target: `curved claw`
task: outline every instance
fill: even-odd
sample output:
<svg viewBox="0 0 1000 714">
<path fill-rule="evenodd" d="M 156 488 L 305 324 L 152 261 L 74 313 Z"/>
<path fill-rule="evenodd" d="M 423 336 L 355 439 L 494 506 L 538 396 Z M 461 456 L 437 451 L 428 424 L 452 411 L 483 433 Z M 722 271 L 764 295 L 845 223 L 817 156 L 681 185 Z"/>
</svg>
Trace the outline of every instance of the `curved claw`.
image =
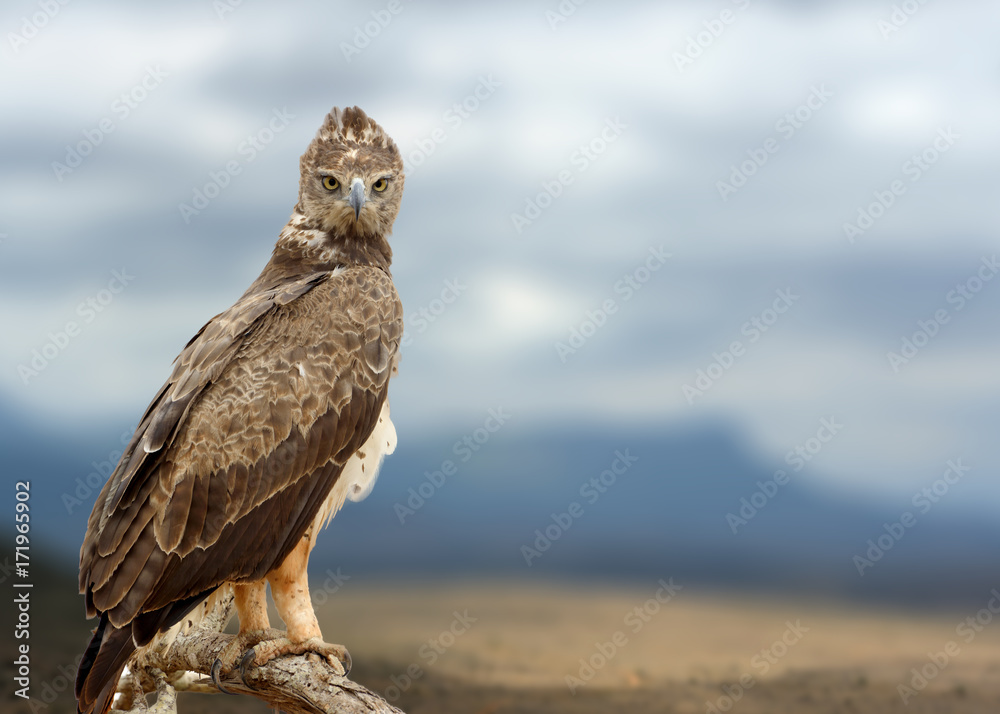
<svg viewBox="0 0 1000 714">
<path fill-rule="evenodd" d="M 210 670 L 211 678 L 213 683 L 219 691 L 227 695 L 238 696 L 237 692 L 231 692 L 223 686 L 219 678 L 221 672 L 222 664 L 221 659 L 216 658 Z"/>
<path fill-rule="evenodd" d="M 352 667 L 353 660 L 349 652 L 345 647 L 344 654 L 344 658 L 340 660 L 342 665 L 344 669 L 344 674 L 345 678 L 350 672 Z"/>
<path fill-rule="evenodd" d="M 256 689 L 248 683 L 246 679 L 246 669 L 253 661 L 256 655 L 255 649 L 251 648 L 245 652 L 240 662 L 238 669 L 240 678 L 244 685 L 251 689 Z"/>
</svg>

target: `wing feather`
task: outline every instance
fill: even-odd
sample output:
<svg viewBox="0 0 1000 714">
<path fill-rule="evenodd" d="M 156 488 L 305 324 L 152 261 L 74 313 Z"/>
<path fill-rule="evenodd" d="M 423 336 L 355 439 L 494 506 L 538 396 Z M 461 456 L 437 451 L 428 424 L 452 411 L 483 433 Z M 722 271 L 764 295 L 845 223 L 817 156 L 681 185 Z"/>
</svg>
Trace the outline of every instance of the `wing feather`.
<svg viewBox="0 0 1000 714">
<path fill-rule="evenodd" d="M 129 552 L 134 548 L 136 543 L 147 531 L 147 526 L 155 514 L 153 507 L 147 503 L 140 508 L 138 513 L 129 514 L 127 523 L 128 527 L 119 542 L 119 552 L 125 553 Z M 106 585 L 120 564 L 118 559 L 111 557 L 104 557 L 97 560 L 92 574 L 92 578 L 95 588 L 100 588 Z M 111 555 L 114 551 L 108 551 L 106 555 Z"/>
<path fill-rule="evenodd" d="M 196 396 L 228 366 L 246 337 L 266 314 L 299 298 L 329 278 L 330 272 L 307 275 L 278 286 L 245 295 L 229 309 L 210 320 L 187 345 L 175 361 L 173 373 L 147 410 L 126 452 L 110 481 L 115 486 L 106 493 L 103 512 L 106 518 L 128 493 L 128 487 L 134 476 L 142 469 L 147 454 L 159 452 L 173 437 L 179 424 L 184 420 Z"/>
<path fill-rule="evenodd" d="M 227 480 L 226 484 L 228 497 L 227 504 L 227 513 L 231 507 L 235 513 L 243 513 L 243 505 L 247 495 L 249 470 L 245 464 L 237 463 L 231 465 L 227 470 Z M 220 531 L 223 524 L 219 524 Z"/>
<path fill-rule="evenodd" d="M 154 531 L 159 548 L 167 552 L 172 552 L 176 550 L 184 533 L 192 508 L 192 494 L 199 477 L 178 478 L 174 484 L 164 483 L 165 479 L 161 480 L 161 490 L 167 494 L 167 499 L 165 507 L 157 512 L 154 522 Z"/>
<path fill-rule="evenodd" d="M 106 612 L 113 626 L 121 628 L 141 614 L 180 606 L 228 581 L 260 578 L 280 563 L 310 525 L 349 457 L 370 436 L 383 403 L 402 332 L 402 309 L 388 275 L 376 267 L 354 267 L 302 278 L 244 298 L 205 326 L 178 357 L 171 378 L 148 409 L 121 462 L 97 500 L 81 553 L 81 586 L 91 610 Z M 142 632 L 175 616 L 157 615 L 143 616 Z"/>
<path fill-rule="evenodd" d="M 122 515 L 114 523 L 110 523 L 101 533 L 97 545 L 98 553 L 103 556 L 107 556 L 119 548 L 128 548 L 136 539 L 139 531 L 152 516 L 152 507 L 147 497 L 156 485 L 155 479 L 150 479 L 142 488 L 138 498 L 133 499 L 121 505 Z"/>
<path fill-rule="evenodd" d="M 161 557 L 162 551 L 157 548 L 156 540 L 152 530 L 147 528 L 126 555 L 115 572 L 114 591 L 114 597 L 110 599 L 102 599 L 98 606 L 103 610 L 109 610 L 113 613 L 118 608 L 122 608 L 127 611 L 133 606 L 127 599 L 131 594 L 140 592 L 142 588 L 136 588 L 136 584 L 143 585 L 140 581 L 148 582 L 153 568 L 147 568 L 152 558 L 154 565 Z M 103 593 L 109 592 L 106 587 L 99 592 Z"/>
<path fill-rule="evenodd" d="M 221 474 L 214 477 L 198 477 L 190 479 L 193 483 L 189 510 L 186 521 L 183 527 L 183 534 L 177 546 L 173 549 L 182 554 L 190 552 L 201 541 L 210 508 L 210 494 L 212 482 L 222 482 L 224 478 Z M 223 508 L 226 502 L 223 498 Z"/>
</svg>

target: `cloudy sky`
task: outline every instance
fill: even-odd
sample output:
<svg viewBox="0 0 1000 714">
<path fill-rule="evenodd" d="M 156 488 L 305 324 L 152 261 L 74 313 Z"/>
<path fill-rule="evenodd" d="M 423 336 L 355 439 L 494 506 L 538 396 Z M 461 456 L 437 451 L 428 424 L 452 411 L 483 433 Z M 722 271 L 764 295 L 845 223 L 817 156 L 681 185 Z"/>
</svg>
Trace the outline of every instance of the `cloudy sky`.
<svg viewBox="0 0 1000 714">
<path fill-rule="evenodd" d="M 735 423 L 760 452 L 777 459 L 818 432 L 825 417 L 843 425 L 822 452 L 817 477 L 857 493 L 906 496 L 939 476 L 958 456 L 974 466 L 962 498 L 992 508 L 1000 505 L 998 427 L 998 249 L 1000 6 L 984 0 L 919 3 L 864 2 L 495 3 L 412 2 L 333 3 L 189 2 L 160 7 L 110 2 L 52 4 L 16 0 L 0 14 L 0 293 L 5 304 L 0 352 L 0 400 L 61 431 L 100 424 L 115 436 L 135 422 L 183 344 L 209 317 L 227 307 L 259 272 L 296 198 L 299 157 L 330 107 L 359 104 L 396 139 L 408 161 L 406 193 L 393 238 L 395 278 L 407 311 L 408 342 L 391 401 L 401 434 L 462 433 L 501 405 L 525 425 L 580 424 L 667 430 L 692 419 Z"/>
</svg>

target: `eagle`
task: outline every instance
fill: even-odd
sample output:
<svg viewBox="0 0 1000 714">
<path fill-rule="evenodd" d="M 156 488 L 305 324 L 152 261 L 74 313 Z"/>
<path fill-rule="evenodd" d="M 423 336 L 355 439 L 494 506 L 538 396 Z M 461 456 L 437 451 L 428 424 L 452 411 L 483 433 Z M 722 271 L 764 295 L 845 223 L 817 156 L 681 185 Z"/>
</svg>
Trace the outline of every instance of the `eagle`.
<svg viewBox="0 0 1000 714">
<path fill-rule="evenodd" d="M 149 405 L 115 469 L 96 500 L 80 552 L 80 585 L 88 617 L 100 617 L 79 667 L 75 690 L 79 713 L 108 712 L 129 658 L 144 648 L 168 646 L 177 633 L 193 627 L 220 597 L 233 593 L 240 633 L 220 652 L 211 677 L 225 691 L 219 678 L 287 654 L 316 653 L 347 673 L 351 659 L 345 647 L 324 642 L 308 591 L 307 563 L 318 534 L 347 500 L 360 500 L 369 494 L 384 456 L 396 448 L 396 432 L 389 415 L 388 382 L 397 371 L 403 326 L 402 306 L 390 275 L 391 250 L 387 240 L 399 209 L 404 183 L 403 161 L 394 140 L 358 107 L 331 110 L 301 158 L 298 200 L 262 272 L 235 304 L 206 323 L 176 357 L 171 375 Z M 266 585 L 287 631 L 271 630 L 267 612 Z"/>
</svg>

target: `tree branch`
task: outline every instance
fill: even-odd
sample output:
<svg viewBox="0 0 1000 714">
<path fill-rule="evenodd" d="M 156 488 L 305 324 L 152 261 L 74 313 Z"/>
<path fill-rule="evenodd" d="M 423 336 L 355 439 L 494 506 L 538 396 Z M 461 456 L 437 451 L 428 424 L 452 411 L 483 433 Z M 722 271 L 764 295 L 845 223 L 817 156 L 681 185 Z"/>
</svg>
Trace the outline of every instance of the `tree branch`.
<svg viewBox="0 0 1000 714">
<path fill-rule="evenodd" d="M 176 714 L 176 693 L 186 691 L 219 693 L 210 678 L 210 670 L 218 654 L 234 637 L 222 632 L 233 613 L 233 597 L 228 595 L 187 634 L 179 635 L 169 648 L 143 653 L 129 662 L 129 670 L 119 684 L 120 697 L 116 704 L 132 714 Z M 256 697 L 275 709 L 297 714 L 404 714 L 399 710 L 366 688 L 336 673 L 328 663 L 313 655 L 283 656 L 249 671 L 246 676 L 247 687 L 238 677 L 224 679 L 226 690 Z M 157 692 L 157 703 L 147 708 L 144 693 Z"/>
</svg>

